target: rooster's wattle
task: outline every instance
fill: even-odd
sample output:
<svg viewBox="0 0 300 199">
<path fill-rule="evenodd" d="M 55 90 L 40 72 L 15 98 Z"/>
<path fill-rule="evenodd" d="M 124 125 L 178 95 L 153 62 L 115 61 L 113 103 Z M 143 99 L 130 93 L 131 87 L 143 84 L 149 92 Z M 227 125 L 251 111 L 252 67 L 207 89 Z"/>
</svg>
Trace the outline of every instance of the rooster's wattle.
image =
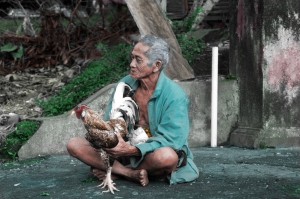
<svg viewBox="0 0 300 199">
<path fill-rule="evenodd" d="M 107 167 L 106 170 L 106 177 L 100 186 L 103 188 L 108 187 L 106 192 L 110 191 L 112 194 L 115 191 L 119 191 L 115 186 L 111 178 L 111 172 L 114 159 L 107 154 L 102 148 L 112 148 L 116 146 L 119 142 L 117 134 L 120 134 L 124 140 L 129 140 L 130 144 L 134 145 L 145 142 L 148 138 L 148 137 L 144 130 L 140 128 L 136 128 L 136 124 L 138 123 L 139 113 L 138 106 L 130 96 L 131 88 L 126 84 L 121 82 L 117 85 L 115 93 L 113 99 L 112 104 L 112 108 L 109 121 L 104 121 L 101 116 L 101 115 L 91 109 L 86 105 L 78 105 L 74 110 L 77 118 L 82 120 L 85 127 L 87 131 L 85 135 L 86 138 L 91 144 L 94 148 L 99 149 L 99 154 L 101 158 Z"/>
</svg>

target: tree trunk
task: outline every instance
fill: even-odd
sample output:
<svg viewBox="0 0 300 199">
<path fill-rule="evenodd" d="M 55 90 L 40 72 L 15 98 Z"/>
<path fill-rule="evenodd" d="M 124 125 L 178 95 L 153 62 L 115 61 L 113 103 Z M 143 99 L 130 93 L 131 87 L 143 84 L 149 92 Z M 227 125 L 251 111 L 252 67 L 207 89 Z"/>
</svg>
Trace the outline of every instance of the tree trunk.
<svg viewBox="0 0 300 199">
<path fill-rule="evenodd" d="M 183 80 L 190 79 L 194 78 L 194 74 L 193 70 L 188 63 L 183 57 L 181 53 L 181 50 L 172 29 L 170 25 L 166 19 L 161 9 L 157 4 L 156 0 L 149 0 L 145 1 L 137 0 L 125 0 L 130 11 L 139 29 L 141 35 L 152 34 L 160 37 L 164 39 L 169 43 L 171 51 L 170 56 L 170 61 L 168 66 L 165 70 L 167 75 L 172 79 Z"/>
<path fill-rule="evenodd" d="M 191 28 L 191 31 L 193 31 L 197 30 L 198 26 L 202 21 L 209 13 L 213 8 L 219 1 L 220 0 L 206 0 L 206 1 L 203 6 L 202 9 L 203 7 L 203 12 L 199 12 L 196 17 Z"/>
<path fill-rule="evenodd" d="M 161 8 L 164 13 L 168 12 L 167 11 L 167 0 L 156 0 L 156 1 Z"/>
</svg>

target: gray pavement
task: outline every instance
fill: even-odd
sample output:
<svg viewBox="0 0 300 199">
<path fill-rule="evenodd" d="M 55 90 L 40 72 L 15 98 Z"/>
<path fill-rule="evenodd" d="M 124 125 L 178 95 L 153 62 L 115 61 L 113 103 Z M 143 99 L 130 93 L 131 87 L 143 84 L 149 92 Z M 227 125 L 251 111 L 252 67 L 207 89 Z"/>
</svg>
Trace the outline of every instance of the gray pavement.
<svg viewBox="0 0 300 199">
<path fill-rule="evenodd" d="M 120 179 L 116 181 L 117 187 L 121 190 L 113 195 L 109 193 L 102 193 L 98 186 L 99 182 L 89 174 L 89 167 L 67 155 L 60 155 L 50 156 L 26 160 L 18 162 L 7 163 L 0 165 L 0 199 L 49 198 L 57 199 L 74 198 L 112 198 L 116 199 L 127 198 L 183 198 L 223 199 L 234 198 L 240 199 L 247 198 L 271 198 L 286 199 L 300 198 L 300 148 L 276 149 L 267 149 L 253 150 L 237 148 L 220 148 L 201 147 L 193 149 L 196 163 L 200 170 L 200 177 L 194 182 L 170 186 L 164 182 L 160 181 L 151 181 L 147 187 L 142 187 L 137 184 Z"/>
</svg>

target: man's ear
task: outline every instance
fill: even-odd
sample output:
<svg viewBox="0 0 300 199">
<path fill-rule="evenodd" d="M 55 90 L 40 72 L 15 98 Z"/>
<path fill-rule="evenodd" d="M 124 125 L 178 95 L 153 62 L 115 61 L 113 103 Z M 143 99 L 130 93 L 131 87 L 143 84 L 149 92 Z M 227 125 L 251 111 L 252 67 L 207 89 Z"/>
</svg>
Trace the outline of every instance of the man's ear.
<svg viewBox="0 0 300 199">
<path fill-rule="evenodd" d="M 157 72 L 161 70 L 162 66 L 162 62 L 158 60 L 158 61 L 155 62 L 154 68 L 153 72 Z"/>
</svg>

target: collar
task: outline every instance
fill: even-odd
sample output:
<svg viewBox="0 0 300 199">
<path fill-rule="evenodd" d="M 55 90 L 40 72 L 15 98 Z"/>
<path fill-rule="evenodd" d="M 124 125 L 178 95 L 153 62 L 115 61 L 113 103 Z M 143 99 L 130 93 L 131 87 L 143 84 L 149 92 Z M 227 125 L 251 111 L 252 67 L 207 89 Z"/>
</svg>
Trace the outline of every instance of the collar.
<svg viewBox="0 0 300 199">
<path fill-rule="evenodd" d="M 157 81 L 156 87 L 152 96 L 151 99 L 156 98 L 161 94 L 164 83 L 165 85 L 165 80 L 166 82 L 168 78 L 165 74 L 162 70 L 159 76 L 158 83 Z M 139 81 L 130 77 L 131 81 L 127 82 L 131 87 L 134 91 L 135 90 L 137 89 L 139 85 Z"/>
<path fill-rule="evenodd" d="M 152 99 L 157 97 L 161 94 L 163 87 L 164 84 L 168 77 L 165 75 L 164 71 L 161 71 L 156 87 L 154 92 L 151 98 Z"/>
</svg>

